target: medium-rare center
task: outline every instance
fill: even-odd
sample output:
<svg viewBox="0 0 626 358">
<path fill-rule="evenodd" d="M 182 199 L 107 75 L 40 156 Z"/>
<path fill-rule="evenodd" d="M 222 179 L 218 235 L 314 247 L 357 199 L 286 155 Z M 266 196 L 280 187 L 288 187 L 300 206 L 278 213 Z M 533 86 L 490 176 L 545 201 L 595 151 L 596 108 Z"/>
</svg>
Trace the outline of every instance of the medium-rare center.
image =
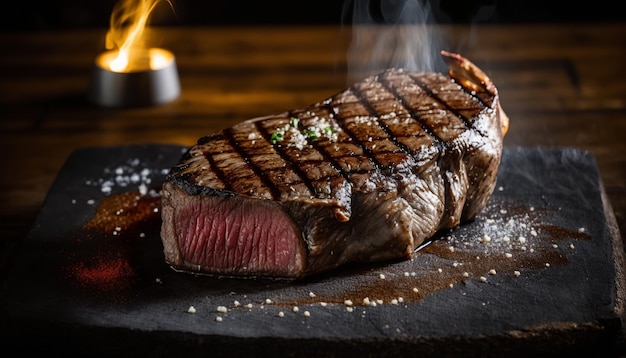
<svg viewBox="0 0 626 358">
<path fill-rule="evenodd" d="M 162 188 L 162 238 L 166 263 L 177 270 L 192 273 L 247 277 L 300 278 L 329 271 L 350 263 L 364 263 L 413 258 L 418 247 L 440 230 L 451 228 L 473 219 L 485 206 L 493 191 L 502 150 L 502 140 L 508 128 L 508 118 L 501 108 L 496 87 L 483 71 L 459 55 L 442 51 L 449 73 L 414 72 L 391 68 L 356 83 L 338 94 L 304 108 L 248 120 L 200 138 L 171 170 Z"/>
</svg>

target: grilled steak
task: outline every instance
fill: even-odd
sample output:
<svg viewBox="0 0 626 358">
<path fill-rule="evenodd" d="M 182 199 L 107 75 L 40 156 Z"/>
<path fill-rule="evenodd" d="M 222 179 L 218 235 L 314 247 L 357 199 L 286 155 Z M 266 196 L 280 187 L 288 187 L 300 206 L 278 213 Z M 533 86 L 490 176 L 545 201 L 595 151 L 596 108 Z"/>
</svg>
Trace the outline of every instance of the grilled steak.
<svg viewBox="0 0 626 358">
<path fill-rule="evenodd" d="M 166 262 L 176 270 L 229 276 L 298 278 L 327 271 L 347 263 L 411 258 L 416 248 L 440 229 L 450 228 L 472 219 L 486 204 L 494 188 L 502 147 L 502 139 L 508 127 L 508 119 L 500 107 L 496 87 L 482 71 L 459 55 L 441 52 L 450 69 L 449 74 L 413 72 L 389 69 L 355 84 L 344 91 L 306 108 L 249 120 L 199 139 L 172 169 L 162 188 L 162 238 Z"/>
</svg>

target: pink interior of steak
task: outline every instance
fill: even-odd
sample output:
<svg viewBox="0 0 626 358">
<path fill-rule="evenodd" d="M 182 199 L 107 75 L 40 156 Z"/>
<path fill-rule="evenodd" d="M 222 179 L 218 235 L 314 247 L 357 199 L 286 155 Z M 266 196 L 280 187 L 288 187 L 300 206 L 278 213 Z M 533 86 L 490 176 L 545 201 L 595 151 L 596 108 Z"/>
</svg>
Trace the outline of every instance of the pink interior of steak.
<svg viewBox="0 0 626 358">
<path fill-rule="evenodd" d="M 167 201 L 164 210 L 171 210 L 168 205 L 176 207 L 171 218 L 175 224 L 175 231 L 171 239 L 176 240 L 178 253 L 166 253 L 166 259 L 175 267 L 184 270 L 210 272 L 222 274 L 268 275 L 290 277 L 296 276 L 302 272 L 303 268 L 304 247 L 300 232 L 282 208 L 272 201 L 250 200 L 242 197 L 196 196 L 179 196 L 168 197 L 187 197 L 184 202 Z M 183 189 L 170 187 L 171 191 Z M 171 242 L 167 246 L 175 244 Z"/>
</svg>

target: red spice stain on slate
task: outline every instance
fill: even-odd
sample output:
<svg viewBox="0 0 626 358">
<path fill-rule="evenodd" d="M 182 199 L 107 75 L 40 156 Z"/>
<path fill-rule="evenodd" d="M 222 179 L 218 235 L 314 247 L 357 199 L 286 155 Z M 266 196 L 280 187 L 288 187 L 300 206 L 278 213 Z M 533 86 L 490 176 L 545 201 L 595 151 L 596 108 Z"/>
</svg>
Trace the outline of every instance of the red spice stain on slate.
<svg viewBox="0 0 626 358">
<path fill-rule="evenodd" d="M 68 258 L 68 265 L 65 270 L 65 276 L 69 281 L 72 287 L 92 293 L 102 294 L 114 299 L 122 299 L 126 293 L 132 289 L 137 280 L 137 269 L 134 264 L 133 257 L 141 247 L 142 240 L 146 240 L 146 228 L 154 231 L 154 227 L 159 227 L 160 213 L 160 196 L 152 195 L 141 195 L 135 191 L 107 196 L 101 201 L 94 217 L 85 224 L 77 233 L 74 239 L 71 253 Z"/>
</svg>

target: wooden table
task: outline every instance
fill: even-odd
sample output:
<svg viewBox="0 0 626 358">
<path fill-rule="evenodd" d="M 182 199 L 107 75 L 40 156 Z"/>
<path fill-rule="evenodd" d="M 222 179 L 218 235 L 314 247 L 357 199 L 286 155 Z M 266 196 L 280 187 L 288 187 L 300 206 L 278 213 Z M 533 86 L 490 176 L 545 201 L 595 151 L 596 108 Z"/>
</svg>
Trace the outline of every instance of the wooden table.
<svg viewBox="0 0 626 358">
<path fill-rule="evenodd" d="M 86 100 L 94 57 L 103 50 L 105 29 L 0 34 L 0 86 L 2 113 L 0 117 L 0 200 L 1 274 L 4 279 L 21 241 L 30 229 L 52 183 L 67 157 L 74 149 L 90 146 L 115 146 L 138 143 L 170 143 L 190 145 L 200 136 L 249 118 L 304 106 L 318 101 L 343 89 L 348 82 L 347 52 L 351 43 L 351 29 L 331 26 L 315 27 L 297 27 L 224 28 L 178 27 L 151 29 L 152 43 L 171 50 L 176 56 L 182 91 L 178 100 L 161 106 L 119 109 L 98 107 Z M 448 43 L 447 49 L 461 53 L 481 66 L 498 86 L 503 107 L 511 119 L 511 126 L 505 141 L 506 146 L 568 146 L 587 149 L 595 156 L 607 195 L 622 233 L 626 232 L 626 77 L 626 23 L 611 24 L 442 26 L 431 29 Z"/>
</svg>

